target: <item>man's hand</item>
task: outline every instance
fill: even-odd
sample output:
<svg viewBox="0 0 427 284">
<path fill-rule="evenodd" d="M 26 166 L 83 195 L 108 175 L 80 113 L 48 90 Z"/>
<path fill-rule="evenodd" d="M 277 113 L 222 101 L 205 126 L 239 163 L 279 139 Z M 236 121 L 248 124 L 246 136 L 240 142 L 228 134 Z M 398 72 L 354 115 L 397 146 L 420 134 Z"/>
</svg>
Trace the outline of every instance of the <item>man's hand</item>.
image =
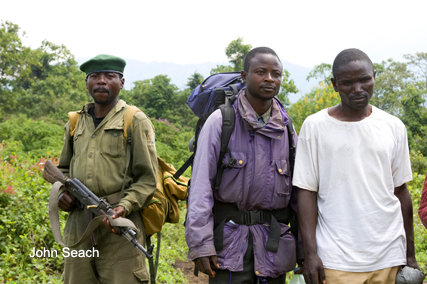
<svg viewBox="0 0 427 284">
<path fill-rule="evenodd" d="M 417 262 L 415 256 L 414 234 L 413 223 L 413 208 L 411 196 L 407 187 L 405 183 L 400 186 L 395 188 L 394 192 L 395 196 L 400 200 L 401 210 L 403 218 L 403 223 L 406 236 L 407 253 L 406 254 L 407 262 L 407 266 L 420 270 Z"/>
<path fill-rule="evenodd" d="M 304 262 L 301 258 L 301 260 L 297 260 L 298 267 L 294 270 L 294 274 L 302 274 L 304 270 Z"/>
<path fill-rule="evenodd" d="M 71 196 L 67 191 L 65 191 L 59 196 L 58 201 L 58 206 L 62 211 L 69 212 L 73 210 L 76 206 L 74 199 Z"/>
<path fill-rule="evenodd" d="M 203 257 L 195 259 L 195 264 L 197 269 L 202 272 L 208 275 L 213 278 L 215 277 L 215 271 L 212 270 L 212 268 L 220 269 L 219 268 L 218 259 L 216 255 L 212 255 L 214 256 L 204 257 Z"/>
<path fill-rule="evenodd" d="M 315 255 L 311 255 L 306 257 L 305 256 L 303 273 L 305 281 L 308 284 L 324 284 L 326 283 L 324 270 L 323 264 L 321 260 L 316 253 Z"/>
<path fill-rule="evenodd" d="M 115 212 L 112 218 L 115 219 L 119 217 L 123 217 L 124 219 L 126 213 L 124 207 L 120 206 L 118 206 L 113 209 Z M 104 225 L 107 229 L 108 230 L 115 234 L 120 235 L 120 232 L 111 227 L 110 223 L 107 217 L 106 216 L 103 220 Z"/>
</svg>

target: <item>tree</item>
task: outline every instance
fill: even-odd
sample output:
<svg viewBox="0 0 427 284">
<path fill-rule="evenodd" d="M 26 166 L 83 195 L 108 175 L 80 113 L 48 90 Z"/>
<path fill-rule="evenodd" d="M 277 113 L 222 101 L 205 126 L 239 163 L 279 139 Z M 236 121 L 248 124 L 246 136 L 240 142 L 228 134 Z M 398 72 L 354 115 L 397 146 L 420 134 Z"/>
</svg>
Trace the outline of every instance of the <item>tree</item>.
<svg viewBox="0 0 427 284">
<path fill-rule="evenodd" d="M 81 109 L 82 105 L 87 102 L 84 79 L 84 74 L 79 71 L 74 57 L 63 45 L 59 46 L 45 40 L 37 50 L 22 45 L 18 26 L 9 22 L 2 23 L 0 29 L 0 113 L 7 115 L 25 114 L 29 117 L 36 118 L 44 116 L 50 116 L 66 121 L 68 111 Z"/>
<path fill-rule="evenodd" d="M 221 72 L 243 71 L 244 60 L 247 53 L 251 50 L 252 46 L 249 44 L 243 44 L 243 38 L 238 37 L 236 40 L 231 41 L 229 45 L 226 47 L 225 52 L 228 59 L 232 66 L 219 65 L 211 70 L 210 74 L 223 73 Z"/>
<path fill-rule="evenodd" d="M 403 57 L 408 60 L 409 60 L 408 65 L 415 67 L 415 74 L 419 76 L 424 82 L 424 83 L 423 90 L 424 88 L 423 95 L 424 102 L 423 104 L 425 108 L 425 103 L 427 99 L 427 53 L 419 52 L 418 52 L 414 55 L 407 54 Z"/>
<path fill-rule="evenodd" d="M 297 89 L 293 79 L 289 80 L 290 74 L 285 68 L 283 71 L 283 77 L 279 93 L 278 92 L 277 97 L 282 104 L 283 104 L 286 109 L 288 109 L 291 104 L 289 100 L 289 94 L 294 93 L 298 93 L 298 89 Z"/>
<path fill-rule="evenodd" d="M 20 112 L 26 114 L 30 117 L 50 116 L 59 119 L 67 120 L 67 112 L 81 109 L 83 105 L 92 99 L 87 95 L 85 87 L 85 75 L 79 69 L 73 55 L 63 45 L 59 46 L 47 41 L 43 41 L 42 46 L 33 51 L 38 61 L 38 64 L 32 65 L 30 78 L 21 76 L 17 81 L 16 87 L 24 91 L 19 100 L 21 106 L 32 106 L 31 108 L 21 109 Z"/>
<path fill-rule="evenodd" d="M 203 82 L 204 78 L 203 77 L 200 73 L 196 72 L 194 72 L 188 79 L 186 86 L 187 86 L 192 90 L 193 90 L 199 85 Z"/>
<path fill-rule="evenodd" d="M 15 84 L 15 80 L 20 76 L 25 76 L 31 71 L 28 67 L 28 58 L 30 58 L 31 49 L 23 46 L 20 35 L 24 37 L 25 33 L 20 34 L 19 30 L 20 30 L 19 26 L 8 21 L 4 22 L 2 20 L 0 27 L 0 111 L 6 114 L 19 107 L 18 99 L 19 93 L 12 91 Z M 34 62 L 31 58 L 30 64 Z"/>
<path fill-rule="evenodd" d="M 217 65 L 216 68 L 211 69 L 210 73 L 211 75 L 219 73 L 229 72 L 233 72 L 234 70 L 232 66 L 228 65 Z"/>
<path fill-rule="evenodd" d="M 243 44 L 243 38 L 238 37 L 237 39 L 232 41 L 227 47 L 225 51 L 225 52 L 230 63 L 233 65 L 234 71 L 239 71 L 243 70 L 243 68 L 244 60 L 248 52 L 251 50 L 252 46 L 249 44 Z"/>
<path fill-rule="evenodd" d="M 320 64 L 315 66 L 309 73 L 306 79 L 308 81 L 313 78 L 318 79 L 319 79 L 327 85 L 331 84 L 330 78 L 333 77 L 332 70 L 332 65 L 326 63 L 322 63 Z"/>
<path fill-rule="evenodd" d="M 17 79 L 18 77 L 27 75 L 31 71 L 28 64 L 34 64 L 35 62 L 31 57 L 31 49 L 27 47 L 23 46 L 20 36 L 20 30 L 19 26 L 8 21 L 5 22 L 1 21 L 0 30 L 0 88 L 3 90 L 13 87 L 13 81 Z M 24 31 L 21 36 L 25 35 Z M 30 62 L 28 62 L 30 57 Z"/>
<path fill-rule="evenodd" d="M 414 55 L 406 54 L 404 56 L 405 59 L 409 60 L 408 64 L 417 68 L 416 74 L 420 75 L 424 81 L 425 82 L 425 86 L 427 89 L 427 53 L 425 52 L 418 52 Z"/>
<path fill-rule="evenodd" d="M 151 79 L 134 82 L 134 87 L 129 91 L 121 93 L 121 97 L 126 101 L 141 108 L 149 117 L 160 118 L 168 117 L 166 116 L 172 109 L 177 107 L 175 100 L 178 89 L 175 85 L 170 83 L 171 79 L 166 76 L 168 75 L 158 75 Z"/>
<path fill-rule="evenodd" d="M 393 115 L 397 115 L 398 116 L 402 109 L 401 100 L 406 96 L 406 87 L 411 81 L 412 83 L 414 77 L 412 72 L 407 67 L 406 63 L 397 62 L 390 59 L 383 61 L 379 64 L 374 64 L 374 67 L 377 72 L 375 82 L 374 93 L 370 103 L 383 110 Z"/>
<path fill-rule="evenodd" d="M 300 99 L 290 107 L 289 112 L 293 120 L 294 125 L 297 132 L 299 132 L 303 122 L 308 116 L 317 112 L 321 110 L 335 105 L 340 103 L 340 97 L 338 93 L 334 91 L 332 84 L 326 85 L 322 82 L 320 82 L 318 87 L 310 92 Z"/>
</svg>

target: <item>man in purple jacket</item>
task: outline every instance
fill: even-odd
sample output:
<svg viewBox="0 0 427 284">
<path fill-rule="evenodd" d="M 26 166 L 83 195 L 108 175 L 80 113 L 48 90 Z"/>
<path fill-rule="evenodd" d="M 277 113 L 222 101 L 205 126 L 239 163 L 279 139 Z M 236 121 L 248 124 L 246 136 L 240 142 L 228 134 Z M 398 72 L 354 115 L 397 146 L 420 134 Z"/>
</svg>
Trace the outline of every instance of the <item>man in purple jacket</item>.
<svg viewBox="0 0 427 284">
<path fill-rule="evenodd" d="M 289 140 L 286 126 L 289 120 L 286 110 L 275 97 L 280 89 L 283 67 L 277 55 L 271 48 L 261 47 L 252 50 L 247 54 L 241 76 L 247 87 L 240 91 L 233 105 L 235 112 L 235 126 L 228 145 L 229 150 L 222 163 L 226 166 L 232 158 L 237 159 L 234 168 L 225 168 L 218 190 L 214 189 L 215 185 L 220 148 L 222 120 L 221 112 L 217 110 L 209 117 L 200 133 L 193 168 L 186 226 L 186 238 L 189 249 L 188 259 L 193 260 L 200 271 L 209 275 L 209 283 L 285 283 L 285 273 L 295 268 L 296 261 L 303 258 L 300 244 L 291 232 L 288 223 L 296 211 L 297 201 L 297 190 L 292 188 L 289 158 Z M 295 134 L 293 138 L 295 145 L 297 138 Z"/>
</svg>

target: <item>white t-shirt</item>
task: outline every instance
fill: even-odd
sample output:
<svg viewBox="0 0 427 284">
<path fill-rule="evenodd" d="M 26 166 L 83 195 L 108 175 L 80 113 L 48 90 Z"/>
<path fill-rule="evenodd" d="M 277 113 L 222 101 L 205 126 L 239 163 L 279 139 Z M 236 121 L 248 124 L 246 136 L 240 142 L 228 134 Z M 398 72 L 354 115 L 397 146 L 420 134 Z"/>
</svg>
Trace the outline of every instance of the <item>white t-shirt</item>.
<svg viewBox="0 0 427 284">
<path fill-rule="evenodd" d="M 303 124 L 298 142 L 293 180 L 293 185 L 303 189 L 318 192 L 318 220 L 316 231 L 317 252 L 323 263 L 325 268 L 355 272 L 366 272 L 406 264 L 406 240 L 399 199 L 394 195 L 394 188 L 412 180 L 406 129 L 403 123 L 397 118 L 373 106 L 372 114 L 359 122 L 342 122 L 328 115 L 327 108 L 308 117 Z"/>
</svg>

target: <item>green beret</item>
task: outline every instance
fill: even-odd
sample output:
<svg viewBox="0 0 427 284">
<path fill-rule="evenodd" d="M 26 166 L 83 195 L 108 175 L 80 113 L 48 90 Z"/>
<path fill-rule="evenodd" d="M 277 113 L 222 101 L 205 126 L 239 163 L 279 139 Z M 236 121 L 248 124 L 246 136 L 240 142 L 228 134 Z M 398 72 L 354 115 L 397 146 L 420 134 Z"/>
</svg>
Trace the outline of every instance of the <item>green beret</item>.
<svg viewBox="0 0 427 284">
<path fill-rule="evenodd" d="M 92 73 L 97 72 L 114 72 L 122 75 L 127 62 L 123 59 L 112 55 L 100 54 L 89 60 L 80 65 L 80 70 L 86 73 L 86 77 L 87 76 Z"/>
</svg>

